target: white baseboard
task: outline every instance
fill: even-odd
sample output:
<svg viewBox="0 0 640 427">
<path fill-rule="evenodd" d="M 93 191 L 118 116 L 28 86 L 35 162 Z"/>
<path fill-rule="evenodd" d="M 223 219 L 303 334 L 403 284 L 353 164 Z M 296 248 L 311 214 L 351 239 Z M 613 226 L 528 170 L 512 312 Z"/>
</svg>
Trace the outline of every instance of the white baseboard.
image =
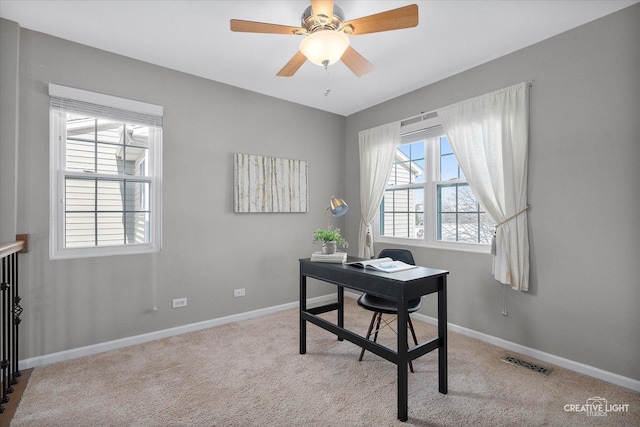
<svg viewBox="0 0 640 427">
<path fill-rule="evenodd" d="M 208 328 L 299 307 L 299 301 L 289 303 L 187 325 L 83 347 L 26 359 L 19 361 L 19 369 L 28 369 L 121 348 Z M 640 393 L 640 381 L 626 377 L 538 350 L 449 323 L 448 330 L 542 361 L 636 391 Z M 308 299 L 310 304 L 318 304 L 336 300 L 334 294 Z M 418 313 L 413 313 L 413 318 L 436 326 L 438 319 Z M 345 292 L 346 297 L 357 299 L 359 294 Z"/>
<path fill-rule="evenodd" d="M 576 372 L 592 377 L 629 389 L 640 392 L 640 381 L 617 374 L 613 373 L 578 362 L 548 353 L 505 340 L 463 327 L 454 324 L 448 323 L 448 330 L 454 332 L 477 339 L 484 342 L 545 362 Z M 411 317 L 437 326 L 437 319 L 418 313 L 414 313 Z"/>
<path fill-rule="evenodd" d="M 264 315 L 299 307 L 299 302 L 294 302 L 252 311 L 209 320 L 149 333 L 82 347 L 25 359 L 19 361 L 19 369 L 29 369 L 35 367 L 42 366 L 100 353 L 106 351 L 113 350 L 178 335 L 248 319 Z M 318 304 L 330 301 L 335 301 L 335 295 L 328 295 L 309 299 L 308 302 L 312 304 Z"/>
<path fill-rule="evenodd" d="M 450 323 L 448 323 L 448 330 L 454 332 L 512 351 L 517 353 L 573 371 L 611 383 L 635 391 L 640 392 L 640 381 L 610 372 L 568 359 L 528 347 L 499 338 Z M 413 313 L 412 318 L 437 326 L 438 319 L 418 313 Z M 345 296 L 356 299 L 361 295 L 345 291 Z"/>
</svg>

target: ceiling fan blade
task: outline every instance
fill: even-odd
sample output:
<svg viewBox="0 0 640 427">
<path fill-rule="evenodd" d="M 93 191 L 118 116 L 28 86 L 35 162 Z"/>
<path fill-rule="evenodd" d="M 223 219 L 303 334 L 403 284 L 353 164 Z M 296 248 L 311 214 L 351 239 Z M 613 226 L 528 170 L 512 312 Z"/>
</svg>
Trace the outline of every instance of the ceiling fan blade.
<svg viewBox="0 0 640 427">
<path fill-rule="evenodd" d="M 277 76 L 284 77 L 290 77 L 294 75 L 300 67 L 304 64 L 307 59 L 305 55 L 298 51 L 292 58 L 277 74 Z"/>
<path fill-rule="evenodd" d="M 230 27 L 231 31 L 238 32 L 265 33 L 294 35 L 301 32 L 306 34 L 306 29 L 299 27 L 295 27 L 282 25 L 234 19 L 230 19 Z"/>
<path fill-rule="evenodd" d="M 415 3 L 407 6 L 352 20 L 345 22 L 342 27 L 350 25 L 353 29 L 352 35 L 359 35 L 393 30 L 414 27 L 418 25 L 418 7 Z"/>
<path fill-rule="evenodd" d="M 323 15 L 327 17 L 330 23 L 333 18 L 333 14 L 334 2 L 333 0 L 312 0 L 311 3 L 313 14 L 316 19 L 318 15 Z"/>
<path fill-rule="evenodd" d="M 374 65 L 361 55 L 354 49 L 350 45 L 341 58 L 341 61 L 355 74 L 360 77 L 374 69 Z"/>
</svg>

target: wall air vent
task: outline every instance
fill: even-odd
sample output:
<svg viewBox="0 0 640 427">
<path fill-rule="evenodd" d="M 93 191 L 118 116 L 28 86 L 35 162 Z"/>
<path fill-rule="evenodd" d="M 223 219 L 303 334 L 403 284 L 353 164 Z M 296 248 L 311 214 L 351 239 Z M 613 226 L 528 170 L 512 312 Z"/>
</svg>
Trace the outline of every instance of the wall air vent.
<svg viewBox="0 0 640 427">
<path fill-rule="evenodd" d="M 433 119 L 438 117 L 436 111 L 431 112 L 427 113 L 422 113 L 419 115 L 401 121 L 401 126 L 408 126 L 408 125 L 428 120 Z"/>
</svg>

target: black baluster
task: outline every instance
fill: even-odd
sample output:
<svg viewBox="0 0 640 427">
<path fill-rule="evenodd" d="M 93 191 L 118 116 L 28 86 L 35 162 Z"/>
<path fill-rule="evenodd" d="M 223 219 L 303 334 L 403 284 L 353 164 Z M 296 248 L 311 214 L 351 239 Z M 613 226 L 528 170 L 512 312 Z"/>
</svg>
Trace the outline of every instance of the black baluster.
<svg viewBox="0 0 640 427">
<path fill-rule="evenodd" d="M 12 384 L 17 384 L 17 377 L 22 376 L 18 366 L 19 358 L 19 326 L 21 322 L 21 316 L 23 309 L 20 305 L 21 297 L 19 296 L 18 275 L 18 254 L 14 254 L 14 266 L 13 291 L 13 297 L 12 301 L 13 305 L 13 334 L 14 342 L 13 340 L 12 371 Z"/>
</svg>

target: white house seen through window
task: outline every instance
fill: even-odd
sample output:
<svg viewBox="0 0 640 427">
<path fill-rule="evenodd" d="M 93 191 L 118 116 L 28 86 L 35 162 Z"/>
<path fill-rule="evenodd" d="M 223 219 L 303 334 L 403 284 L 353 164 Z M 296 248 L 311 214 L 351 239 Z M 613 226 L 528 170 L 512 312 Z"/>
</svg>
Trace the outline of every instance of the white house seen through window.
<svg viewBox="0 0 640 427">
<path fill-rule="evenodd" d="M 146 173 L 144 165 L 149 155 L 148 127 L 89 117 L 68 114 L 66 122 L 67 136 L 65 153 L 66 161 L 66 170 L 64 183 L 65 201 L 65 247 L 74 247 L 129 244 L 145 244 L 150 242 L 150 218 L 149 191 L 151 183 Z"/>
</svg>

